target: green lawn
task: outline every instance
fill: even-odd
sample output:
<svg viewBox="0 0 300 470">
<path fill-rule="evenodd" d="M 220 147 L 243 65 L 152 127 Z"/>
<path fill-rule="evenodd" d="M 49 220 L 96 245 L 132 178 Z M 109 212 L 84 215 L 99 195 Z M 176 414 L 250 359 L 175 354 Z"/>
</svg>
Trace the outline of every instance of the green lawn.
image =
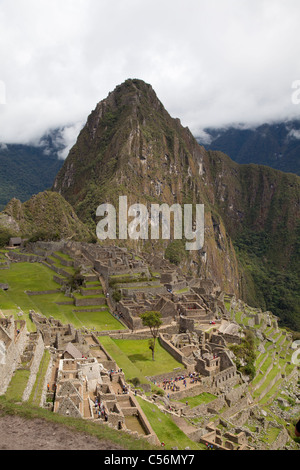
<svg viewBox="0 0 300 470">
<path fill-rule="evenodd" d="M 54 272 L 42 264 L 40 263 L 29 263 L 26 262 L 22 263 L 11 263 L 10 269 L 2 270 L 0 272 L 0 282 L 7 282 L 10 286 L 9 292 L 17 294 L 22 293 L 26 290 L 36 291 L 57 289 L 59 286 L 53 279 Z"/>
<path fill-rule="evenodd" d="M 174 368 L 179 368 L 177 367 L 185 368 L 182 364 L 177 361 L 160 345 L 159 340 L 156 341 L 155 352 L 155 361 L 152 361 L 152 353 L 149 347 L 149 342 L 147 339 L 143 340 L 134 340 L 127 339 L 123 340 L 114 340 L 115 343 L 137 368 L 146 376 L 158 375 L 163 373 L 172 372 Z"/>
<path fill-rule="evenodd" d="M 131 380 L 134 378 L 138 378 L 141 384 L 150 383 L 146 377 L 160 374 L 170 372 L 175 368 L 184 366 L 178 362 L 157 342 L 155 354 L 156 360 L 152 362 L 152 357 L 151 352 L 148 346 L 148 340 L 132 340 L 128 339 L 122 340 L 116 340 L 107 336 L 103 336 L 98 338 L 100 342 L 116 362 L 118 366 L 123 370 L 126 380 Z M 153 391 L 156 387 L 152 384 L 151 385 Z"/>
<path fill-rule="evenodd" d="M 169 450 L 176 446 L 179 450 L 183 450 L 187 447 L 193 450 L 201 450 L 205 449 L 205 446 L 199 443 L 197 443 L 189 439 L 179 427 L 175 424 L 170 415 L 164 413 L 159 410 L 157 406 L 151 403 L 147 402 L 139 397 L 136 397 L 143 411 L 147 417 L 153 430 L 157 436 L 160 441 L 165 443 L 164 449 Z"/>
<path fill-rule="evenodd" d="M 93 329 L 94 327 L 97 331 L 120 330 L 125 329 L 125 326 L 116 319 L 109 311 L 93 312 L 76 312 L 75 308 L 72 314 L 73 316 L 73 323 L 76 328 L 85 327 L 89 329 Z"/>
<path fill-rule="evenodd" d="M 9 283 L 9 290 L 4 292 L 0 289 L 0 308 L 5 315 L 17 315 L 20 309 L 24 312 L 28 330 L 32 332 L 33 326 L 29 318 L 29 311 L 33 310 L 47 317 L 51 316 L 65 324 L 71 323 L 76 328 L 86 327 L 91 329 L 94 328 L 99 331 L 114 330 L 119 330 L 124 329 L 123 324 L 118 321 L 109 311 L 95 312 L 75 312 L 81 308 L 76 308 L 74 304 L 66 305 L 57 305 L 57 302 L 73 301 L 61 292 L 31 296 L 27 295 L 26 291 L 42 291 L 59 289 L 60 285 L 56 283 L 53 279 L 54 272 L 46 266 L 40 263 L 12 263 L 9 270 L 0 270 L 0 282 Z"/>
<path fill-rule="evenodd" d="M 180 400 L 179 401 L 183 403 L 189 402 L 188 403 L 191 409 L 202 404 L 211 402 L 217 398 L 215 395 L 205 392 L 193 397 L 187 397 Z"/>
<path fill-rule="evenodd" d="M 136 367 L 136 366 L 128 357 L 117 345 L 115 341 L 108 336 L 102 336 L 98 337 L 99 341 L 111 356 L 117 363 L 118 367 L 122 368 L 125 375 L 126 380 L 128 381 L 134 378 L 138 378 L 140 383 L 150 383 L 142 373 L 140 369 Z"/>
<path fill-rule="evenodd" d="M 25 389 L 30 375 L 30 371 L 25 369 L 19 369 L 21 370 L 16 370 L 11 380 L 5 395 L 6 399 L 11 400 L 17 401 L 21 401 Z"/>
</svg>

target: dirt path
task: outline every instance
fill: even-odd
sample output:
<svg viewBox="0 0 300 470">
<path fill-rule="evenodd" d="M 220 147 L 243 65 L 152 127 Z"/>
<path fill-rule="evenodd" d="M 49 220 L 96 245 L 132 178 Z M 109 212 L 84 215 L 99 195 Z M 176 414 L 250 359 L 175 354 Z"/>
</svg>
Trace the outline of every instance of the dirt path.
<svg viewBox="0 0 300 470">
<path fill-rule="evenodd" d="M 87 434 L 83 434 L 69 429 L 62 425 L 48 422 L 41 419 L 32 419 L 28 420 L 17 416 L 11 416 L 7 415 L 3 417 L 0 416 L 0 450 L 122 450 L 122 448 L 116 444 L 106 441 L 101 441 L 94 437 Z"/>
</svg>

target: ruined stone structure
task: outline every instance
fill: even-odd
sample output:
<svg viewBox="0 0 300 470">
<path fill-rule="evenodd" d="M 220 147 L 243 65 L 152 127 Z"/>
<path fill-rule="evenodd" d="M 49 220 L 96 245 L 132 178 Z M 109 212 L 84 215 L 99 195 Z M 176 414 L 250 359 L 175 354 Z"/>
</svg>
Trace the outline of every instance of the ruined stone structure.
<svg viewBox="0 0 300 470">
<path fill-rule="evenodd" d="M 51 346 L 55 348 L 61 353 L 65 348 L 68 343 L 72 343 L 77 346 L 83 356 L 88 352 L 88 346 L 81 332 L 77 330 L 70 324 L 66 325 L 62 325 L 60 321 L 56 320 L 52 317 L 47 318 L 33 311 L 30 311 L 30 318 L 34 323 L 36 327 L 37 331 L 41 333 L 45 346 Z"/>
<path fill-rule="evenodd" d="M 19 320 L 15 321 L 14 317 L 10 316 L 9 318 L 0 318 L 0 395 L 5 393 L 14 372 L 18 366 L 22 355 L 25 349 L 27 341 L 27 330 L 25 320 Z"/>
<path fill-rule="evenodd" d="M 228 344 L 241 344 L 244 333 L 240 325 L 230 318 L 230 309 L 225 308 L 225 302 L 248 316 L 250 327 L 263 323 L 275 330 L 279 329 L 273 314 L 266 315 L 256 309 L 250 310 L 233 296 L 225 295 L 212 280 L 192 278 L 185 275 L 167 260 L 147 254 L 137 255 L 119 247 L 88 244 L 69 241 L 55 242 L 40 242 L 30 245 L 20 253 L 11 252 L 10 262 L 17 262 L 26 260 L 42 262 L 54 268 L 54 279 L 65 292 L 67 271 L 52 264 L 58 250 L 70 256 L 72 261 L 60 257 L 61 265 L 79 267 L 85 279 L 95 283 L 92 290 L 85 286 L 81 291 L 81 302 L 88 308 L 89 295 L 102 293 L 97 311 L 106 300 L 111 311 L 128 329 L 106 333 L 116 338 L 142 339 L 151 337 L 149 330 L 143 327 L 140 315 L 148 311 L 159 311 L 163 322 L 159 337 L 160 344 L 182 365 L 172 372 L 146 378 L 156 384 L 174 380 L 174 376 L 179 375 L 189 380 L 189 389 L 175 388 L 171 391 L 172 404 L 165 394 L 163 411 L 173 413 L 175 417 L 190 419 L 201 416 L 205 417 L 203 427 L 193 427 L 190 436 L 193 440 L 225 450 L 250 448 L 245 434 L 242 430 L 235 433 L 220 430 L 217 425 L 210 423 L 212 416 L 222 411 L 222 418 L 235 420 L 236 425 L 242 425 L 249 416 L 252 401 L 245 388 L 245 378 L 237 371 Z M 48 388 L 42 399 L 41 405 L 63 415 L 104 422 L 113 427 L 143 437 L 153 444 L 159 443 L 155 435 L 117 364 L 97 339 L 105 332 L 78 330 L 71 325 L 63 325 L 52 317 L 47 318 L 31 310 L 30 317 L 36 327 L 36 333 L 27 334 L 25 322 L 10 318 L 0 319 L 0 395 L 5 392 L 15 369 L 24 360 L 32 373 L 22 399 L 28 400 L 44 349 L 48 348 L 51 353 L 51 359 L 47 376 Z M 207 392 L 215 394 L 216 398 L 210 403 L 191 408 L 182 403 L 182 399 Z M 152 386 L 148 383 L 139 385 L 145 391 L 150 391 Z M 67 291 L 66 303 L 77 302 Z M 114 293 L 119 293 L 121 297 L 119 301 L 114 300 Z M 27 292 L 28 295 L 38 295 L 38 292 Z"/>
<path fill-rule="evenodd" d="M 104 422 L 115 428 L 146 439 L 153 444 L 158 444 L 158 440 L 147 419 L 134 397 L 129 391 L 122 371 L 116 369 L 116 364 L 114 364 L 115 369 L 105 369 L 102 363 L 96 357 L 76 358 L 69 357 L 77 354 L 76 350 L 68 347 L 59 362 L 53 411 L 63 415 Z"/>
<path fill-rule="evenodd" d="M 207 433 L 202 435 L 199 441 L 206 445 L 216 449 L 223 450 L 254 450 L 249 444 L 245 432 L 241 432 L 237 434 L 235 434 L 228 432 L 222 432 L 218 427 L 219 421 L 207 424 L 206 429 Z"/>
<path fill-rule="evenodd" d="M 226 350 L 226 342 L 240 342 L 237 325 L 227 322 L 223 319 L 224 307 L 224 295 L 213 281 L 186 277 L 166 260 L 147 255 L 138 257 L 123 248 L 112 246 L 101 246 L 68 241 L 48 243 L 40 242 L 29 247 L 39 256 L 43 252 L 46 259 L 58 249 L 72 257 L 74 264 L 84 267 L 85 271 L 95 280 L 100 277 L 104 283 L 106 291 L 111 294 L 116 290 L 120 290 L 122 297 L 115 305 L 115 312 L 130 330 L 137 331 L 143 327 L 140 315 L 148 311 L 157 311 L 161 313 L 164 327 L 175 326 L 176 334 L 184 333 L 189 340 L 184 345 L 175 337 L 161 336 L 161 344 L 189 371 L 199 372 L 203 377 L 213 377 L 212 384 L 222 387 L 230 382 L 234 384 L 238 379 L 235 368 Z M 84 357 L 90 354 L 89 346 L 84 336 L 70 325 L 65 326 L 50 317 L 47 321 L 32 312 L 31 316 L 46 345 L 55 347 L 61 353 L 69 342 L 79 350 Z M 155 271 L 160 274 L 155 278 L 151 273 Z M 191 334 L 194 339 L 191 345 Z"/>
</svg>

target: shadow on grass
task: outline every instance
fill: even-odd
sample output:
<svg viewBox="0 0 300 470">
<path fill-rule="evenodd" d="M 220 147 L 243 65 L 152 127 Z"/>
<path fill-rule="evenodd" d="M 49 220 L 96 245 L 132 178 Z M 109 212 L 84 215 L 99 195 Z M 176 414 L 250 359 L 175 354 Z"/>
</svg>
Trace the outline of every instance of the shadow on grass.
<svg viewBox="0 0 300 470">
<path fill-rule="evenodd" d="M 128 357 L 132 362 L 136 362 L 140 361 L 147 362 L 151 361 L 151 358 L 150 358 L 143 354 L 134 354 L 132 355 L 128 355 Z"/>
</svg>

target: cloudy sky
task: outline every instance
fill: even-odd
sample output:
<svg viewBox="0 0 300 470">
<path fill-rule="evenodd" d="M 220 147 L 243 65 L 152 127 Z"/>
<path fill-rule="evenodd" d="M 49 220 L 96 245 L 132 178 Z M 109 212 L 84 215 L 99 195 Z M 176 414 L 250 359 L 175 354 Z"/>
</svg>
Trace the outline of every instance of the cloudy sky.
<svg viewBox="0 0 300 470">
<path fill-rule="evenodd" d="M 48 129 L 67 126 L 63 137 L 69 144 L 77 137 L 78 131 L 98 102 L 127 78 L 139 78 L 151 84 L 170 115 L 177 118 L 197 136 L 203 127 L 211 126 L 215 127 L 238 123 L 257 124 L 274 120 L 300 117 L 300 104 L 292 103 L 293 83 L 300 79 L 300 33 L 300 0 L 69 0 L 0 0 L 0 143 L 37 141 Z"/>
</svg>

